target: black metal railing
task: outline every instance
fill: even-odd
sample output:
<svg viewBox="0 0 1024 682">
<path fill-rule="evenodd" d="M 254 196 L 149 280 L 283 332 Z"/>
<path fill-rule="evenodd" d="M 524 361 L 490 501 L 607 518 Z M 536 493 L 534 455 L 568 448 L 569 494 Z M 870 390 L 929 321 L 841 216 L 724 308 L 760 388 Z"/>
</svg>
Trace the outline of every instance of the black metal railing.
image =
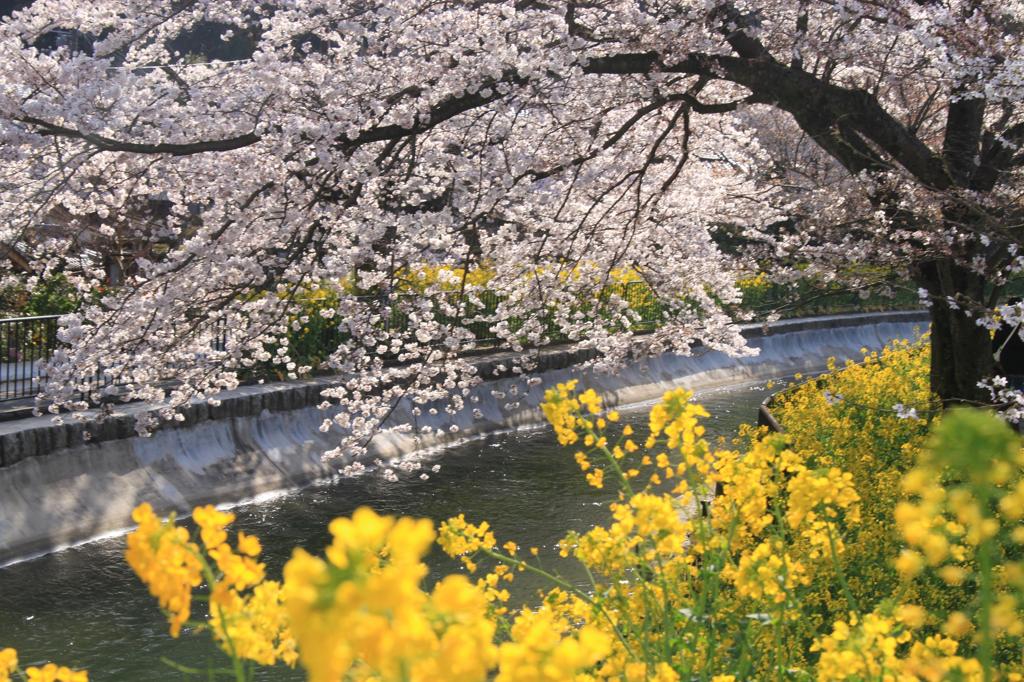
<svg viewBox="0 0 1024 682">
<path fill-rule="evenodd" d="M 35 396 L 38 391 L 38 382 L 42 364 L 50 358 L 57 346 L 58 315 L 0 319 L 0 393 L 0 402 Z"/>
</svg>

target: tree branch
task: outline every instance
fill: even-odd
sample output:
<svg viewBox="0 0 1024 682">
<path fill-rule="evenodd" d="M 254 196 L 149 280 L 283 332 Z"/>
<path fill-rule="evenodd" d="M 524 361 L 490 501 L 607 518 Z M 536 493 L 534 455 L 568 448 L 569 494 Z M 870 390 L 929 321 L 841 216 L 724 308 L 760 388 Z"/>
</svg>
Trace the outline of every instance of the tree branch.
<svg viewBox="0 0 1024 682">
<path fill-rule="evenodd" d="M 82 140 L 103 151 L 124 152 L 147 154 L 166 154 L 181 156 L 207 152 L 218 152 L 229 151 L 253 145 L 260 141 L 261 137 L 253 133 L 249 133 L 230 138 L 184 143 L 137 143 L 121 141 L 55 124 L 30 116 L 22 116 L 15 119 L 23 123 L 36 127 L 41 134 Z"/>
<path fill-rule="evenodd" d="M 757 101 L 768 102 L 793 115 L 799 121 L 814 118 L 829 122 L 825 128 L 837 128 L 840 122 L 879 147 L 924 184 L 935 189 L 946 189 L 954 184 L 941 159 L 906 127 L 885 110 L 874 97 L 865 91 L 846 89 L 823 81 L 811 74 L 786 66 L 767 56 L 750 59 L 736 56 L 693 53 L 679 61 L 667 65 L 655 52 L 613 55 L 594 59 L 584 66 L 584 72 L 596 74 L 647 74 L 660 71 L 704 75 L 741 85 L 752 92 Z M 820 139 L 822 126 L 818 125 L 811 134 Z M 835 156 L 845 166 L 852 156 Z M 826 150 L 833 154 L 834 146 Z"/>
</svg>

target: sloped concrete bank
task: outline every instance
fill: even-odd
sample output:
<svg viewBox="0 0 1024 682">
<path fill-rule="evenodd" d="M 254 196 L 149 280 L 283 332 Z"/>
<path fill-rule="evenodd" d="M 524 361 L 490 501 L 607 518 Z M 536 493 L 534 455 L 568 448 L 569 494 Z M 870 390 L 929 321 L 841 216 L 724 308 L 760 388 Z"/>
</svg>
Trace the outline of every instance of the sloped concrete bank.
<svg viewBox="0 0 1024 682">
<path fill-rule="evenodd" d="M 134 435 L 134 420 L 146 405 L 128 405 L 101 419 L 96 414 L 83 421 L 55 425 L 48 416 L 0 424 L 0 564 L 129 526 L 131 509 L 141 501 L 150 501 L 159 512 L 186 511 L 196 504 L 236 502 L 269 491 L 296 488 L 333 475 L 344 462 L 323 462 L 321 454 L 335 446 L 337 435 L 318 431 L 326 413 L 315 406 L 323 401 L 319 393 L 339 380 L 331 377 L 246 387 L 221 395 L 220 406 L 195 403 L 185 411 L 185 421 L 162 428 L 147 439 Z M 391 458 L 489 432 L 537 423 L 542 418 L 538 407 L 546 387 L 574 377 L 603 394 L 610 405 L 652 400 L 671 387 L 709 388 L 821 368 L 828 357 L 859 357 L 861 348 L 879 348 L 891 339 L 909 337 L 927 326 L 926 314 L 915 311 L 808 318 L 779 322 L 766 331 L 760 326 L 750 326 L 744 333 L 760 355 L 739 360 L 697 348 L 692 356 L 665 355 L 633 363 L 614 374 L 601 374 L 576 368 L 586 355 L 556 348 L 541 352 L 534 376 L 542 380 L 531 387 L 523 377 L 511 375 L 485 382 L 475 390 L 465 410 L 453 416 L 426 406 L 419 417 L 413 416 L 410 404 L 399 404 L 390 422 L 411 424 L 414 429 L 402 434 L 383 434 L 371 441 L 369 458 Z M 508 355 L 482 356 L 476 361 L 482 377 L 499 375 Z M 445 436 L 417 436 L 423 426 L 445 429 Z"/>
</svg>

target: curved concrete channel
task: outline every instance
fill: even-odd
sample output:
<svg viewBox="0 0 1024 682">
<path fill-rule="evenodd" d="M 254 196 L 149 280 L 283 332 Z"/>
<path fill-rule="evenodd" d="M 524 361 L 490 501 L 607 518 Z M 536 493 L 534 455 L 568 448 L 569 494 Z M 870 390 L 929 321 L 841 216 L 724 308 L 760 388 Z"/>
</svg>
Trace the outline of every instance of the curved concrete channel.
<svg viewBox="0 0 1024 682">
<path fill-rule="evenodd" d="M 134 435 L 134 418 L 148 407 L 133 404 L 101 419 L 97 414 L 75 423 L 55 424 L 47 416 L 0 424 L 0 565 L 127 527 L 132 507 L 147 500 L 160 512 L 187 512 L 196 504 L 237 502 L 270 491 L 294 489 L 337 474 L 340 462 L 325 462 L 321 454 L 335 446 L 338 436 L 318 431 L 326 413 L 318 408 L 320 392 L 338 381 L 329 377 L 304 381 L 250 386 L 220 395 L 220 406 L 193 403 L 185 412 L 185 421 L 162 428 L 146 439 Z M 766 328 L 753 324 L 743 331 L 759 355 L 738 359 L 698 347 L 690 357 L 668 354 L 631 363 L 612 375 L 577 368 L 582 355 L 560 347 L 541 351 L 535 376 L 542 380 L 530 387 L 523 376 L 507 376 L 484 382 L 474 390 L 476 415 L 469 409 L 455 415 L 413 416 L 409 404 L 398 405 L 391 422 L 439 428 L 459 427 L 443 437 L 388 433 L 371 440 L 369 459 L 387 459 L 505 429 L 534 425 L 542 419 L 539 407 L 545 387 L 573 378 L 601 393 L 611 406 L 656 399 L 667 389 L 679 386 L 703 389 L 822 369 L 827 358 L 860 358 L 862 348 L 877 349 L 893 339 L 911 337 L 927 327 L 927 313 L 915 311 L 832 316 L 783 321 Z M 492 354 L 476 360 L 482 376 L 492 376 L 510 357 Z"/>
</svg>

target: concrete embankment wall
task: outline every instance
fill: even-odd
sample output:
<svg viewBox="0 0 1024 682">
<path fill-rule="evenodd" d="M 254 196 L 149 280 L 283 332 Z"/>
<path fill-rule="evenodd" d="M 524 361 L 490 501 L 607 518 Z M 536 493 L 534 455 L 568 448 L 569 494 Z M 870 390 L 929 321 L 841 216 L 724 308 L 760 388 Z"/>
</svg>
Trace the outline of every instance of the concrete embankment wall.
<svg viewBox="0 0 1024 682">
<path fill-rule="evenodd" d="M 315 406 L 323 401 L 319 392 L 338 381 L 328 377 L 303 381 L 245 387 L 221 395 L 218 407 L 199 402 L 187 408 L 184 421 L 161 429 L 146 439 L 134 435 L 135 418 L 145 405 L 128 405 L 103 418 L 56 424 L 47 416 L 0 424 L 0 564 L 129 526 L 131 508 L 146 500 L 160 512 L 187 511 L 197 504 L 239 501 L 269 491 L 295 488 L 332 475 L 346 462 L 322 460 L 321 454 L 335 446 L 338 436 L 318 431 L 326 413 Z M 625 404 L 654 399 L 671 387 L 708 388 L 821 368 L 828 357 L 856 358 L 862 348 L 877 349 L 892 339 L 910 337 L 927 326 L 926 316 L 918 312 L 823 317 L 780 322 L 766 331 L 755 325 L 744 331 L 759 355 L 739 360 L 698 347 L 691 356 L 663 355 L 630 364 L 612 375 L 577 368 L 582 356 L 564 349 L 549 349 L 539 354 L 535 376 L 543 381 L 531 387 L 520 375 L 487 381 L 473 391 L 476 401 L 454 416 L 442 411 L 412 416 L 411 405 L 399 404 L 390 422 L 413 424 L 411 432 L 382 434 L 370 442 L 369 459 L 388 458 L 494 431 L 537 423 L 542 418 L 538 407 L 546 387 L 573 378 L 603 394 L 609 404 Z M 477 359 L 481 376 L 491 377 L 509 357 L 495 354 Z M 446 429 L 445 436 L 416 436 L 422 426 Z"/>
</svg>

